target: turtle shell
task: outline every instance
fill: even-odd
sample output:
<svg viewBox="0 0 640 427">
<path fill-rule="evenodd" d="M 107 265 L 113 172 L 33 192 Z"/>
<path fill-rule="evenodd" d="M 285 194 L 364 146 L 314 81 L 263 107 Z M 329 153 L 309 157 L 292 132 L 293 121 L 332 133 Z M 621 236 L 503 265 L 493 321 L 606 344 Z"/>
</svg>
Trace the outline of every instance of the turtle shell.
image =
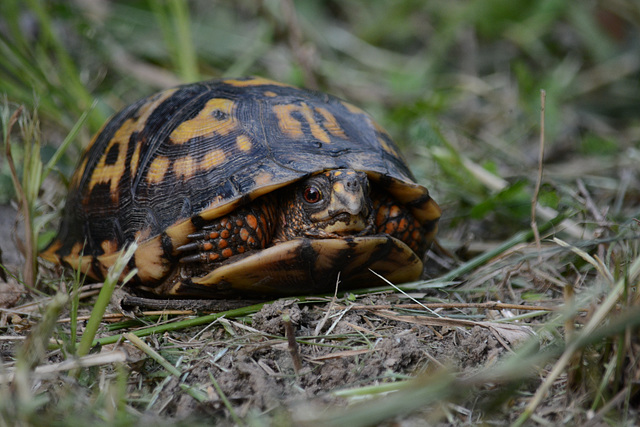
<svg viewBox="0 0 640 427">
<path fill-rule="evenodd" d="M 327 170 L 345 168 L 365 172 L 370 180 L 406 207 L 424 227 L 428 241 L 435 235 L 440 209 L 423 186 L 418 185 L 390 136 L 362 110 L 333 96 L 301 89 L 261 78 L 245 78 L 208 81 L 169 89 L 130 105 L 111 118 L 96 135 L 83 155 L 73 178 L 58 236 L 42 254 L 42 258 L 78 269 L 98 280 L 102 280 L 127 243 L 138 240 L 139 246 L 128 267 L 139 269 L 133 281 L 134 286 L 162 295 L 190 293 L 205 296 L 214 283 L 209 281 L 195 293 L 175 279 L 178 256 L 176 249 L 188 242 L 188 236 L 201 228 L 204 223 L 227 214 L 259 197 L 304 178 Z M 417 279 L 423 253 L 409 261 L 410 255 L 398 240 L 401 261 L 378 260 L 357 264 L 366 270 L 381 263 L 395 264 L 383 271 L 402 281 Z M 293 270 L 306 268 L 294 260 L 301 255 L 292 250 L 293 246 L 305 246 L 299 242 L 288 245 L 289 257 L 281 258 L 277 268 L 272 260 L 267 269 Z M 305 265 L 313 264 L 314 275 L 323 270 L 314 259 L 321 259 L 322 239 L 308 244 L 312 254 Z M 290 285 L 284 293 L 304 294 L 311 272 Z M 242 258 L 244 274 L 265 267 L 245 254 Z M 243 285 L 236 285 L 227 275 L 222 282 L 226 288 L 246 289 L 251 279 L 242 279 Z M 278 292 L 280 279 L 275 275 L 270 285 L 259 287 L 262 293 Z M 328 258 L 346 255 L 343 249 L 325 249 Z M 367 247 L 360 237 L 350 241 L 349 247 Z M 410 263 L 409 273 L 399 275 L 391 272 L 405 268 Z M 355 280 L 343 276 L 342 281 L 352 287 Z M 371 255 L 372 249 L 355 250 L 360 259 L 363 251 Z M 328 269 L 344 270 L 345 266 L 338 263 Z M 311 287 L 313 291 L 323 290 L 328 284 Z M 380 248 L 380 243 L 369 242 L 369 246 Z M 234 269 L 230 260 L 224 268 Z M 335 287 L 335 276 L 328 283 Z"/>
</svg>

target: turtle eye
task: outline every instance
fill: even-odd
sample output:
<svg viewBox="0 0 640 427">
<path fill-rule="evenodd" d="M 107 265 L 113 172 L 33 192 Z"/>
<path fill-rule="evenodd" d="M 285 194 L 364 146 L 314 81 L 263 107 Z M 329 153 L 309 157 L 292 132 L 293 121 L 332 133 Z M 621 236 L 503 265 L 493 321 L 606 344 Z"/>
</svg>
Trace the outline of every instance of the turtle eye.
<svg viewBox="0 0 640 427">
<path fill-rule="evenodd" d="M 322 199 L 322 194 L 320 190 L 316 187 L 314 186 L 309 186 L 304 189 L 303 196 L 306 202 L 313 204 L 317 203 L 318 202 Z"/>
</svg>

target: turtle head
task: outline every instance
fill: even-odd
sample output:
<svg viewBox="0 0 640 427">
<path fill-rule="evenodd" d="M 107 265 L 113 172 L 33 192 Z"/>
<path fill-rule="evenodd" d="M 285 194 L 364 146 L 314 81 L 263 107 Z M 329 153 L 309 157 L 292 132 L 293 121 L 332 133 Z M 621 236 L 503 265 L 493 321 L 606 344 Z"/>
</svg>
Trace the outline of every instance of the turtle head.
<svg viewBox="0 0 640 427">
<path fill-rule="evenodd" d="M 280 200 L 281 215 L 277 239 L 282 240 L 290 240 L 296 237 L 308 237 L 327 238 L 363 234 L 371 223 L 371 217 L 372 208 L 369 193 L 369 182 L 365 173 L 347 169 L 338 169 L 323 172 L 282 190 L 282 196 Z"/>
</svg>

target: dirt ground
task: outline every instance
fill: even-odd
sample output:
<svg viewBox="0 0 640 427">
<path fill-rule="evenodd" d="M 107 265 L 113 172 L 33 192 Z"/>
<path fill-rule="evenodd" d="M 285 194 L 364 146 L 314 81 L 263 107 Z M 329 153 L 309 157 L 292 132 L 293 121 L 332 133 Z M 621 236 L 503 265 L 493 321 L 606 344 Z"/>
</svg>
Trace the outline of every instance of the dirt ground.
<svg viewBox="0 0 640 427">
<path fill-rule="evenodd" d="M 197 353 L 188 369 L 189 374 L 181 385 L 176 378 L 161 392 L 160 401 L 166 401 L 166 412 L 179 419 L 189 418 L 193 413 L 202 411 L 210 415 L 223 416 L 225 409 L 220 398 L 210 385 L 204 387 L 210 397 L 204 404 L 184 392 L 185 383 L 200 389 L 214 378 L 241 418 L 248 416 L 250 412 L 269 413 L 284 411 L 305 419 L 304 413 L 311 410 L 310 403 L 342 406 L 347 403 L 334 392 L 351 388 L 392 382 L 400 378 L 436 371 L 445 367 L 469 373 L 496 362 L 507 350 L 490 330 L 485 328 L 433 327 L 386 319 L 366 310 L 351 310 L 335 306 L 326 317 L 330 304 L 303 305 L 291 300 L 280 300 L 255 314 L 251 326 L 257 332 L 251 333 L 235 322 L 228 323 L 226 328 L 215 328 L 199 336 L 195 342 L 175 343 L 176 347 L 184 349 L 191 348 Z M 298 349 L 302 360 L 302 368 L 296 376 L 291 349 L 282 337 L 286 336 L 283 315 L 287 314 L 290 318 L 297 337 L 303 337 Z M 399 302 L 397 294 L 384 293 L 363 298 L 358 305 L 385 305 Z M 235 338 L 229 339 L 229 334 L 237 334 Z"/>
</svg>

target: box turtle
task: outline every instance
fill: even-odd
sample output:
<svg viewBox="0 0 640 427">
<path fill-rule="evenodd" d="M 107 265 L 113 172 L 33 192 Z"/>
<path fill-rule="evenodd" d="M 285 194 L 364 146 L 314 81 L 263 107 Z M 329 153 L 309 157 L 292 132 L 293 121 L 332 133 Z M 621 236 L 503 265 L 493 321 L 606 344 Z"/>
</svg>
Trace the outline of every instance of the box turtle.
<svg viewBox="0 0 640 427">
<path fill-rule="evenodd" d="M 135 289 L 162 297 L 222 298 L 232 296 L 297 295 L 333 291 L 339 279 L 341 288 L 368 287 L 384 283 L 371 270 L 396 283 L 419 279 L 423 268 L 422 259 L 435 234 L 441 210 L 423 186 L 417 184 L 390 136 L 362 110 L 333 96 L 305 90 L 261 78 L 245 78 L 208 81 L 176 87 L 141 100 L 120 111 L 103 126 L 81 158 L 71 184 L 58 236 L 41 255 L 44 259 L 74 268 L 100 281 L 129 242 L 137 241 L 139 245 L 127 268 L 138 270 L 130 285 Z"/>
</svg>

